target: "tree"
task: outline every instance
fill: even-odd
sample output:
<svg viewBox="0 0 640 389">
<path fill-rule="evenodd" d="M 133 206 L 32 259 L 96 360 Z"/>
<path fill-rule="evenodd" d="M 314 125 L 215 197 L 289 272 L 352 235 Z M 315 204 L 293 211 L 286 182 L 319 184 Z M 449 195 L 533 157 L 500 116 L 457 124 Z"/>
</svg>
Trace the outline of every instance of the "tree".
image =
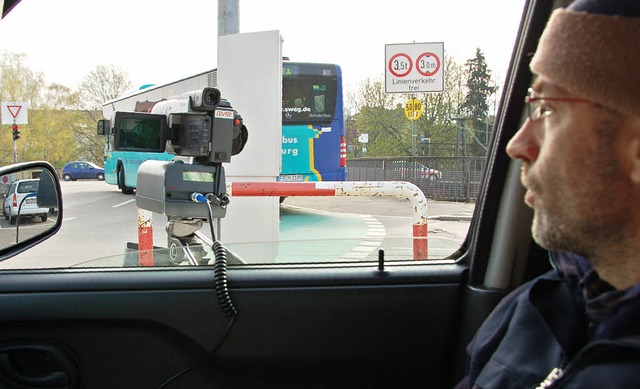
<svg viewBox="0 0 640 389">
<path fill-rule="evenodd" d="M 76 139 L 78 158 L 100 164 L 104 163 L 104 137 L 96 135 L 96 125 L 98 120 L 103 118 L 102 109 L 102 104 L 118 97 L 133 86 L 129 79 L 126 71 L 113 65 L 109 66 L 98 65 L 95 69 L 88 74 L 81 82 L 79 86 L 78 97 L 76 103 L 77 111 L 74 115 L 72 130 Z"/>
<path fill-rule="evenodd" d="M 81 101 L 81 105 L 85 110 L 102 112 L 102 104 L 120 96 L 126 91 L 132 88 L 132 84 L 128 77 L 128 73 L 123 69 L 113 65 L 108 66 L 98 65 L 81 82 L 79 86 L 79 90 Z"/>
<path fill-rule="evenodd" d="M 392 156 L 409 155 L 411 147 L 411 135 L 410 122 L 405 118 L 403 109 L 399 99 L 396 94 L 389 94 L 385 92 L 384 81 L 378 80 L 366 79 L 359 87 L 355 93 L 349 96 L 351 109 L 357 112 L 353 117 L 356 126 L 361 132 L 369 134 L 369 142 L 367 146 L 367 156 Z M 355 138 L 350 142 L 358 142 Z"/>
<path fill-rule="evenodd" d="M 104 139 L 96 134 L 96 124 L 98 119 L 102 118 L 101 102 L 116 97 L 130 87 L 130 82 L 126 81 L 126 73 L 112 67 L 98 67 L 85 78 L 77 92 L 59 84 L 46 85 L 43 74 L 32 72 L 25 64 L 25 54 L 20 54 L 3 52 L 0 58 L 0 98 L 4 101 L 25 101 L 28 105 L 28 125 L 21 125 L 21 137 L 17 142 L 18 161 L 35 160 L 47 160 L 55 166 L 60 167 L 70 160 L 81 159 L 99 163 L 103 162 Z M 5 163 L 13 163 L 13 142 L 10 131 L 3 131 L 0 135 L 0 162 Z"/>
<path fill-rule="evenodd" d="M 44 107 L 43 91 L 45 87 L 44 76 L 42 73 L 32 71 L 26 66 L 25 61 L 26 55 L 22 54 L 3 51 L 0 57 L 0 101 L 10 101 L 23 102 L 27 103 L 29 124 L 25 125 L 20 125 L 21 139 L 17 142 L 18 150 L 18 161 L 26 160 L 20 156 L 21 150 L 21 146 L 25 146 L 25 139 L 31 136 L 29 132 L 34 123 L 33 118 L 34 112 Z M 12 132 L 6 130 L 3 125 L 0 134 L 0 164 L 9 164 L 14 162 L 14 156 Z"/>
<path fill-rule="evenodd" d="M 78 95 L 67 87 L 59 84 L 51 84 L 41 91 L 44 104 L 29 110 L 29 130 L 22 132 L 23 136 L 19 144 L 21 160 L 46 160 L 56 167 L 60 167 L 76 157 L 77 146 L 71 129 L 73 125 L 73 112 L 68 109 L 74 105 Z"/>
<path fill-rule="evenodd" d="M 467 119 L 463 125 L 465 128 L 465 136 L 470 137 L 469 140 L 472 155 L 485 155 L 487 146 L 481 139 L 487 138 L 486 134 L 489 105 L 488 100 L 491 95 L 496 92 L 497 88 L 491 85 L 492 83 L 491 72 L 488 68 L 484 55 L 478 47 L 475 57 L 466 61 L 468 76 L 466 85 L 468 90 L 462 107 L 463 113 Z"/>
<path fill-rule="evenodd" d="M 418 137 L 424 136 L 430 140 L 431 144 L 425 144 L 420 154 L 434 156 L 454 156 L 456 137 L 456 128 L 452 118 L 458 117 L 463 103 L 465 69 L 453 59 L 446 58 L 444 66 L 445 84 L 442 92 L 423 93 L 417 96 L 423 104 L 423 115 L 416 121 Z"/>
</svg>

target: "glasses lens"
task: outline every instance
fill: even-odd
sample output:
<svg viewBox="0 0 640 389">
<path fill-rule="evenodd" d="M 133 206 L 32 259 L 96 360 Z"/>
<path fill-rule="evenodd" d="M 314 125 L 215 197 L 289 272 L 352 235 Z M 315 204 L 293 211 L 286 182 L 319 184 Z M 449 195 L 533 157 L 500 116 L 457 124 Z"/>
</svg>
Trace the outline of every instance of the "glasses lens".
<svg viewBox="0 0 640 389">
<path fill-rule="evenodd" d="M 540 106 L 540 101 L 535 99 L 529 99 L 528 102 L 529 117 L 532 121 L 536 121 L 540 119 L 541 115 Z"/>
</svg>

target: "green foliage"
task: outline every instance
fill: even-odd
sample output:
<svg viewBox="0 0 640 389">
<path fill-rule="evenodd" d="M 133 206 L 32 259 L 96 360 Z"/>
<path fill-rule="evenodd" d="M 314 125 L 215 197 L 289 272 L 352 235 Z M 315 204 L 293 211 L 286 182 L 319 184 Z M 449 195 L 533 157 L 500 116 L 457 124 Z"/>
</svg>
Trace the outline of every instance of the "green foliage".
<svg viewBox="0 0 640 389">
<path fill-rule="evenodd" d="M 487 125 L 489 109 L 489 97 L 497 91 L 497 87 L 491 85 L 492 81 L 491 72 L 488 68 L 484 55 L 478 47 L 475 57 L 468 60 L 466 64 L 468 71 L 467 87 L 468 91 L 463 106 L 463 111 L 466 115 L 465 128 L 465 144 L 470 146 L 468 155 L 482 156 L 486 154 L 487 147 L 488 131 L 491 127 Z"/>
<path fill-rule="evenodd" d="M 467 60 L 466 65 L 468 68 L 468 74 L 467 85 L 468 91 L 463 106 L 465 115 L 476 120 L 482 120 L 487 117 L 489 108 L 488 102 L 489 96 L 493 94 L 496 90 L 495 86 L 490 86 L 491 82 L 491 72 L 488 68 L 484 55 L 478 47 L 475 57 Z"/>
<path fill-rule="evenodd" d="M 76 92 L 65 86 L 57 84 L 45 85 L 43 73 L 34 73 L 25 64 L 25 54 L 1 52 L 0 61 L 0 101 L 27 102 L 28 124 L 20 125 L 20 138 L 16 142 L 16 161 L 46 160 L 59 168 L 70 160 L 86 160 L 99 164 L 103 163 L 104 138 L 96 134 L 96 121 L 102 118 L 101 103 L 116 97 L 131 87 L 126 72 L 114 67 L 99 66 L 86 77 Z M 14 162 L 14 143 L 10 126 L 3 126 L 0 135 L 0 164 L 9 164 Z"/>
<path fill-rule="evenodd" d="M 385 94 L 384 81 L 369 79 L 362 84 L 356 93 L 347 97 L 347 103 L 355 113 L 347 118 L 347 142 L 351 145 L 348 157 L 362 157 L 361 146 L 357 141 L 359 135 L 367 133 L 369 137 L 367 148 L 367 157 L 392 156 L 410 156 L 412 149 L 412 122 L 405 117 L 403 106 L 411 96 L 400 94 Z M 416 149 L 418 155 L 455 156 L 458 130 L 452 118 L 459 117 L 466 93 L 466 73 L 465 68 L 452 59 L 445 59 L 445 86 L 443 92 L 423 93 L 414 96 L 423 103 L 423 114 L 416 122 Z M 427 139 L 423 145 L 419 140 L 423 137 L 431 140 L 430 146 Z"/>
<path fill-rule="evenodd" d="M 353 109 L 359 112 L 346 121 L 356 129 L 364 129 L 355 136 L 367 133 L 370 141 L 367 146 L 367 156 L 386 156 L 409 155 L 411 148 L 411 124 L 406 118 L 402 107 L 396 95 L 386 93 L 383 81 L 367 79 L 360 86 L 357 93 L 350 98 Z M 352 156 L 361 155 L 362 145 L 356 144 Z M 354 143 L 358 142 L 354 138 Z"/>
<path fill-rule="evenodd" d="M 404 103 L 413 96 L 423 103 L 423 115 L 415 122 L 417 154 L 434 156 L 483 155 L 490 134 L 492 118 L 488 117 L 489 99 L 496 90 L 483 54 L 478 48 L 475 57 L 467 60 L 464 66 L 449 58 L 444 63 L 445 86 L 443 92 L 423 93 L 412 96 L 385 92 L 384 79 L 368 79 L 361 84 L 357 91 L 347 96 L 345 103 L 351 113 L 347 115 L 347 131 L 348 157 L 363 156 L 362 147 L 366 145 L 368 157 L 409 156 L 412 152 L 412 123 L 404 116 Z M 17 161 L 48 160 L 58 167 L 71 160 L 88 160 L 102 165 L 103 160 L 104 138 L 96 134 L 96 123 L 102 116 L 102 104 L 119 96 L 132 86 L 125 71 L 113 66 L 98 66 L 83 79 L 77 91 L 58 84 L 45 85 L 43 74 L 32 72 L 25 64 L 25 54 L 3 53 L 0 57 L 0 98 L 4 101 L 23 101 L 28 103 L 29 124 L 20 126 L 21 137 L 17 142 Z M 0 164 L 12 163 L 14 154 L 10 127 L 6 126 L 0 133 Z M 369 143 L 363 146 L 357 140 L 361 134 L 368 134 Z M 419 143 L 422 137 L 432 142 Z"/>
<path fill-rule="evenodd" d="M 132 87 L 132 83 L 128 79 L 128 75 L 126 71 L 112 65 L 108 66 L 99 65 L 83 79 L 79 86 L 78 112 L 74 121 L 77 125 L 72 129 L 78 146 L 78 159 L 87 160 L 102 166 L 104 159 L 104 137 L 96 135 L 96 125 L 98 120 L 103 118 L 102 109 L 102 104 L 119 96 Z"/>
<path fill-rule="evenodd" d="M 44 77 L 42 73 L 33 73 L 25 64 L 25 54 L 8 53 L 3 51 L 0 57 L 0 101 L 13 102 L 27 102 L 28 110 L 29 125 L 19 125 L 20 129 L 21 137 L 17 142 L 18 149 L 17 150 L 18 156 L 17 161 L 25 161 L 20 156 L 21 148 L 22 144 L 29 135 L 30 127 L 33 123 L 31 119 L 34 110 L 42 108 L 44 99 L 44 90 L 45 88 Z M 0 162 L 4 165 L 9 164 L 14 162 L 14 147 L 11 126 L 7 125 L 2 125 L 0 135 Z"/>
</svg>

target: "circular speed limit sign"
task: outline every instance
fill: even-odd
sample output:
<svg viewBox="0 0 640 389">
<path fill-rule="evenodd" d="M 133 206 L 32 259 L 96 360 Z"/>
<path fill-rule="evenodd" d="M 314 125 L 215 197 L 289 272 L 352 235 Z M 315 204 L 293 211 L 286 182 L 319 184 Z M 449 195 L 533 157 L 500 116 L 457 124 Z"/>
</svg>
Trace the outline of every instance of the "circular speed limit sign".
<svg viewBox="0 0 640 389">
<path fill-rule="evenodd" d="M 439 57 L 433 53 L 425 52 L 420 55 L 416 60 L 416 68 L 419 73 L 426 77 L 430 77 L 436 74 L 440 68 L 441 65 Z"/>
<path fill-rule="evenodd" d="M 423 112 L 423 108 L 421 103 L 417 98 L 413 98 L 408 100 L 405 106 L 405 114 L 408 119 L 413 121 L 418 120 L 421 116 Z"/>
<path fill-rule="evenodd" d="M 398 53 L 392 57 L 389 61 L 388 66 L 389 70 L 394 76 L 399 77 L 403 77 L 409 74 L 413 67 L 413 63 L 411 59 L 407 54 L 403 53 Z"/>
</svg>

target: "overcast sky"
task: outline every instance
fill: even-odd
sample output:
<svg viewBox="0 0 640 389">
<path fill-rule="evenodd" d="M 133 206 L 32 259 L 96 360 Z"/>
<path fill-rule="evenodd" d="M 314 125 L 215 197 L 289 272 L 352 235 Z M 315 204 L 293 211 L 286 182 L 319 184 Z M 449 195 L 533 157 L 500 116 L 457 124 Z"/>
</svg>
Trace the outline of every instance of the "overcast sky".
<svg viewBox="0 0 640 389">
<path fill-rule="evenodd" d="M 32 70 L 43 72 L 48 83 L 58 83 L 73 88 L 98 65 L 116 65 L 127 71 L 130 79 L 136 87 L 145 84 L 161 84 L 216 68 L 217 14 L 218 5 L 216 0 L 182 0 L 178 1 L 144 0 L 23 0 L 6 18 L 0 20 L 0 50 L 27 54 L 27 64 Z M 357 85 L 366 78 L 385 77 L 385 44 L 436 42 L 444 42 L 445 57 L 452 57 L 461 63 L 474 56 L 477 47 L 484 52 L 489 66 L 500 79 L 504 78 L 522 12 L 524 0 L 451 0 L 401 1 L 329 0 L 320 1 L 290 0 L 240 0 L 240 32 L 279 30 L 283 38 L 283 54 L 293 60 L 336 63 L 342 66 L 346 87 Z M 256 57 L 256 67 L 261 62 Z"/>
</svg>

